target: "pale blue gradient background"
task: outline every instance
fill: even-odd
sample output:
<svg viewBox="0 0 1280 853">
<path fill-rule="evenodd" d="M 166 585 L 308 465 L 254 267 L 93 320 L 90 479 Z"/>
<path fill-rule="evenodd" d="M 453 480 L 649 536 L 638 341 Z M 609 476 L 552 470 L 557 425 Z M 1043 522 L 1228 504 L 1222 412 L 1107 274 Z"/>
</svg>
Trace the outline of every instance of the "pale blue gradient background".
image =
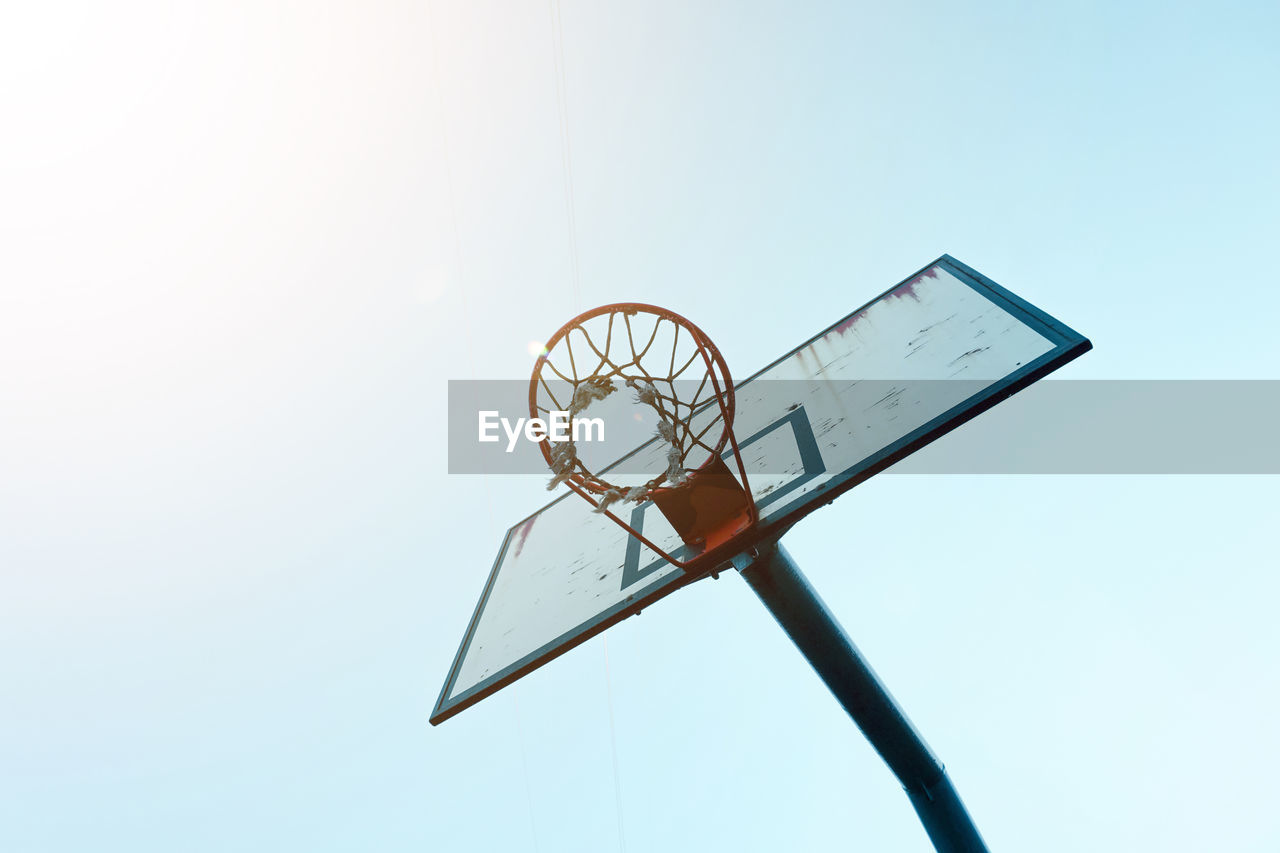
<svg viewBox="0 0 1280 853">
<path fill-rule="evenodd" d="M 620 848 L 603 642 L 595 640 L 435 730 L 425 722 L 506 526 L 546 500 L 540 479 L 447 478 L 443 425 L 446 379 L 525 376 L 528 347 L 580 309 L 625 298 L 664 304 L 692 318 L 717 341 L 736 373 L 749 373 L 944 251 L 953 254 L 1089 335 L 1098 348 L 1062 373 L 1075 378 L 1280 378 L 1274 247 L 1280 224 L 1278 7 L 1270 3 L 1016 4 L 560 3 L 581 288 L 573 287 L 550 3 L 427 3 L 34 4 L 0 11 L 0 850 L 11 851 L 600 851 Z M 1275 478 L 882 477 L 797 527 L 786 543 L 943 759 L 994 850 L 1277 850 L 1275 768 L 1280 757 Z M 607 635 L 626 850 L 929 850 L 925 837 L 893 779 L 744 584 L 732 576 L 685 590 Z"/>
</svg>

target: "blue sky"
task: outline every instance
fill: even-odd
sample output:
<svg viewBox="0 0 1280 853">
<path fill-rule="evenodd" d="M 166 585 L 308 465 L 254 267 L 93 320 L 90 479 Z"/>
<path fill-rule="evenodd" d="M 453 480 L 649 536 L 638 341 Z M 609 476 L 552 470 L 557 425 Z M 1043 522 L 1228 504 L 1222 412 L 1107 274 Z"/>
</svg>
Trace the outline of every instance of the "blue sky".
<svg viewBox="0 0 1280 853">
<path fill-rule="evenodd" d="M 599 638 L 435 729 L 425 722 L 506 527 L 546 501 L 542 478 L 448 477 L 444 441 L 446 381 L 527 376 L 530 341 L 542 340 L 580 309 L 626 298 L 670 306 L 710 333 L 736 374 L 748 374 L 946 251 L 1087 334 L 1097 348 L 1061 373 L 1072 378 L 1280 379 L 1272 250 L 1280 221 L 1274 4 L 1117 4 L 436 3 L 232 3 L 195 11 L 158 4 L 43 4 L 0 15 L 0 565 L 0 844 L 12 851 L 810 849 L 929 850 L 926 838 L 889 773 L 739 578 L 699 583 L 611 631 Z M 1260 477 L 880 477 L 795 528 L 786 544 L 937 752 L 994 850 L 1276 850 L 1280 829 L 1270 799 L 1280 711 L 1274 569 L 1275 479 Z M 557 96 L 556 8 L 562 36 L 564 125 Z M 566 213 L 566 129 L 576 240 Z"/>
</svg>

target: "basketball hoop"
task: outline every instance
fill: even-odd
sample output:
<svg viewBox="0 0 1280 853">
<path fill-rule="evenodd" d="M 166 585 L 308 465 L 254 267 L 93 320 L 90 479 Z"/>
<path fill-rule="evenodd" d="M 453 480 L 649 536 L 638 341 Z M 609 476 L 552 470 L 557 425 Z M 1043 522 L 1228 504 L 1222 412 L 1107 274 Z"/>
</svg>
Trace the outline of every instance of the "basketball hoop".
<svg viewBox="0 0 1280 853">
<path fill-rule="evenodd" d="M 617 303 L 590 310 L 574 318 L 551 337 L 534 367 L 528 400 L 532 418 L 549 419 L 553 413 L 566 412 L 569 420 L 566 440 L 543 438 L 538 444 L 553 474 L 548 489 L 563 483 L 666 560 L 688 571 L 702 566 L 707 554 L 753 526 L 759 518 L 733 431 L 734 387 L 725 361 L 710 339 L 688 320 L 668 310 L 640 303 Z M 634 394 L 634 402 L 648 407 L 657 415 L 657 440 L 666 444 L 666 470 L 637 485 L 625 486 L 609 481 L 579 458 L 574 423 L 592 404 L 624 389 Z M 650 541 L 610 509 L 613 504 L 653 502 L 696 556 L 679 560 Z M 727 448 L 732 449 L 739 477 L 735 477 L 723 460 Z"/>
</svg>

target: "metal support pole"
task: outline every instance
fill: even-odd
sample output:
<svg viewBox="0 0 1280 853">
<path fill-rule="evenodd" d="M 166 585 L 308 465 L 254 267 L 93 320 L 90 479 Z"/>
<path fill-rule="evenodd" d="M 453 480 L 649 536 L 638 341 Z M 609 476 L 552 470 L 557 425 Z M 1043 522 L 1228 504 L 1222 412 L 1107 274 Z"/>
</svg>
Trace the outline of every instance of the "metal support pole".
<svg viewBox="0 0 1280 853">
<path fill-rule="evenodd" d="M 928 835 L 938 853 L 987 853 L 986 847 L 944 769 L 792 559 L 780 543 L 771 542 L 733 561 L 740 573 L 783 628 L 901 782 Z"/>
</svg>

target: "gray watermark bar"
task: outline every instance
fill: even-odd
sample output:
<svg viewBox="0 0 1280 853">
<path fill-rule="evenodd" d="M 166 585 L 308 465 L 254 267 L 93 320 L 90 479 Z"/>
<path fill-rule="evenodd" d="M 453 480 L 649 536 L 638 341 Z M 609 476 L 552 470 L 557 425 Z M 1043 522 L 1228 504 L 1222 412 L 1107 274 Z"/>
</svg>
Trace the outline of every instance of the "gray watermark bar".
<svg viewBox="0 0 1280 853">
<path fill-rule="evenodd" d="M 898 463 L 888 474 L 1202 474 L 1280 475 L 1280 380 L 1046 380 L 1036 383 Z M 528 380 L 460 380 L 449 382 L 448 429 L 448 473 L 549 476 L 547 465 L 536 442 L 542 433 L 530 427 Z M 602 428 L 580 424 L 575 447 L 602 467 L 613 460 L 624 459 L 614 470 L 621 473 L 649 473 L 628 468 L 627 454 L 652 438 L 655 417 L 644 417 L 647 409 L 633 405 L 625 388 L 613 398 L 590 407 L 577 417 L 602 421 Z M 743 442 L 743 424 L 757 430 L 772 417 L 782 418 L 795 402 L 848 393 L 853 380 L 758 380 L 738 390 L 737 436 Z M 970 380 L 859 380 L 858 399 L 879 400 L 909 384 L 913 393 L 927 398 L 935 381 L 939 398 L 962 400 L 988 383 Z M 870 417 L 853 406 L 842 417 Z M 691 398 L 695 389 L 679 387 L 681 398 Z M 562 418 L 561 435 L 572 434 Z M 783 454 L 777 464 L 786 465 L 791 459 Z"/>
</svg>

